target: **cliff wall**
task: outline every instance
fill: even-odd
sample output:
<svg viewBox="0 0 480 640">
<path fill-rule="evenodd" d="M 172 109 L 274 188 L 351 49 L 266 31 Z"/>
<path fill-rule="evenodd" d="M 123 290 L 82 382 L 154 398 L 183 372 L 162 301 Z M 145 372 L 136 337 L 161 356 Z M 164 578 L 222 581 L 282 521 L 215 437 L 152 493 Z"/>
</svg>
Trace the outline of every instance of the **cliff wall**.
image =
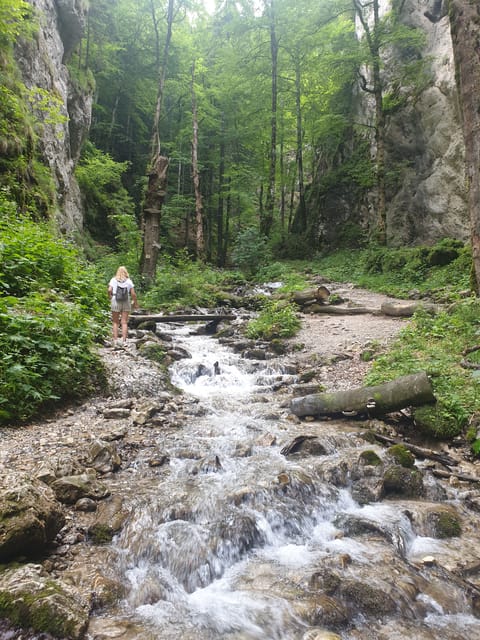
<svg viewBox="0 0 480 640">
<path fill-rule="evenodd" d="M 74 49 L 80 41 L 85 26 L 87 5 L 83 0 L 28 0 L 35 10 L 39 27 L 33 39 L 18 42 L 15 51 L 15 57 L 21 71 L 23 83 L 34 93 L 36 88 L 47 91 L 55 99 L 53 104 L 51 98 L 46 105 L 37 100 L 32 107 L 38 120 L 42 123 L 40 134 L 40 150 L 46 164 L 50 167 L 55 183 L 57 194 L 57 208 L 56 215 L 59 228 L 67 234 L 83 227 L 82 205 L 79 188 L 74 176 L 74 170 L 80 154 L 82 144 L 88 133 L 91 121 L 92 95 L 91 91 L 79 88 L 72 80 L 66 65 Z"/>
</svg>

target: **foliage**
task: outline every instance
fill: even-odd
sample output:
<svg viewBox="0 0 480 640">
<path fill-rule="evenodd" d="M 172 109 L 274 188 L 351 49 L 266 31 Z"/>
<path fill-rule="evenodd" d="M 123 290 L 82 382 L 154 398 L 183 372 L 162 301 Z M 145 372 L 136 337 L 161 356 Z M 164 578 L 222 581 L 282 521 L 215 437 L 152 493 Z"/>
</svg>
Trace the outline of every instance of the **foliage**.
<svg viewBox="0 0 480 640">
<path fill-rule="evenodd" d="M 85 216 L 85 226 L 95 240 L 108 244 L 123 252 L 133 251 L 138 262 L 140 246 L 140 238 L 134 216 L 134 204 L 122 183 L 122 177 L 128 167 L 128 162 L 115 162 L 110 155 L 96 148 L 93 143 L 89 142 L 85 146 L 80 163 L 76 169 L 76 176 L 81 189 L 84 200 Z"/>
<path fill-rule="evenodd" d="M 159 268 L 155 282 L 142 298 L 142 306 L 148 309 L 170 311 L 198 306 L 208 307 L 212 308 L 219 305 L 229 305 L 231 296 L 222 289 L 224 286 L 230 288 L 232 284 L 243 281 L 238 273 L 221 271 L 191 260 L 185 252 L 179 252 L 175 257 L 164 256 Z"/>
<path fill-rule="evenodd" d="M 15 205 L 2 198 L 0 205 L 0 423 L 28 419 L 41 408 L 61 398 L 84 395 L 102 378 L 99 362 L 94 350 L 94 341 L 102 335 L 105 318 L 105 286 L 99 281 L 94 268 L 83 265 L 75 248 L 54 236 L 47 223 L 36 223 L 26 218 L 15 218 Z"/>
<path fill-rule="evenodd" d="M 255 339 L 260 338 L 270 340 L 277 338 L 286 338 L 295 335 L 300 327 L 300 321 L 298 317 L 294 306 L 284 301 L 267 300 L 264 305 L 257 318 L 254 319 L 249 322 L 246 331 L 247 337 Z"/>
<path fill-rule="evenodd" d="M 339 281 L 352 281 L 361 286 L 397 297 L 408 297 L 413 290 L 441 301 L 458 299 L 458 291 L 469 290 L 471 261 L 471 248 L 455 240 L 445 239 L 430 247 L 415 247 L 389 248 L 374 246 L 359 250 L 339 251 L 334 254 L 327 255 L 315 261 L 315 269 L 323 275 Z"/>
<path fill-rule="evenodd" d="M 253 276 L 260 268 L 268 263 L 271 257 L 266 237 L 262 236 L 258 229 L 250 227 L 238 234 L 232 253 L 232 263 L 249 277 Z"/>
<path fill-rule="evenodd" d="M 418 414 L 418 421 L 423 425 L 429 425 L 429 431 L 438 438 L 451 437 L 464 428 L 469 417 L 480 404 L 480 381 L 460 365 L 465 350 L 478 342 L 480 302 L 474 298 L 458 303 L 451 309 L 432 316 L 424 312 L 418 312 L 410 323 L 387 353 L 378 358 L 366 378 L 366 383 L 371 385 L 393 379 L 399 376 L 424 370 L 431 377 L 437 402 L 435 407 Z"/>
</svg>

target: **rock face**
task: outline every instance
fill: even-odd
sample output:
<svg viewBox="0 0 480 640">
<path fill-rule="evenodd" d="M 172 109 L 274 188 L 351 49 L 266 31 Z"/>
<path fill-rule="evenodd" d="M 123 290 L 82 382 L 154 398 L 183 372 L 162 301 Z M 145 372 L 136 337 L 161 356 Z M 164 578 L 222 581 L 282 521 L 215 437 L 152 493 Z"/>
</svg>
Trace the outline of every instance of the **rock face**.
<svg viewBox="0 0 480 640">
<path fill-rule="evenodd" d="M 91 121 L 92 90 L 80 89 L 72 80 L 66 65 L 72 52 L 80 41 L 85 24 L 86 4 L 83 0 L 26 0 L 34 7 L 39 27 L 32 40 L 17 42 L 15 54 L 25 85 L 35 94 L 35 88 L 48 92 L 50 102 L 48 110 L 33 107 L 36 116 L 42 123 L 40 146 L 46 163 L 51 169 L 57 191 L 57 221 L 61 231 L 70 232 L 83 226 L 83 217 L 80 190 L 73 174 L 84 141 L 88 133 Z"/>
<path fill-rule="evenodd" d="M 415 96 L 411 96 L 387 115 L 385 135 L 387 238 L 389 246 L 432 244 L 446 236 L 466 241 L 469 236 L 469 220 L 465 182 L 465 150 L 457 88 L 449 16 L 441 13 L 432 21 L 424 13 L 436 5 L 434 0 L 405 0 L 396 5 L 400 12 L 400 20 L 404 25 L 418 29 L 424 34 L 425 42 L 421 55 L 425 68 L 425 82 Z M 326 245 L 334 244 L 346 223 L 367 225 L 375 218 L 376 196 L 374 190 L 363 194 L 351 183 L 350 192 L 344 188 L 339 194 L 335 189 L 315 195 L 319 185 L 312 185 L 312 198 L 311 207 L 318 206 L 322 211 L 319 227 Z M 364 125 L 363 135 L 369 135 L 372 156 L 376 155 L 373 135 L 374 113 L 373 96 L 359 89 L 356 96 L 355 121 Z M 398 53 L 382 49 L 383 67 L 386 78 L 392 73 Z M 380 0 L 380 16 L 392 10 L 392 0 Z M 384 93 L 402 94 L 397 85 L 389 87 L 388 82 Z"/>
<path fill-rule="evenodd" d="M 453 237 L 465 240 L 469 237 L 467 195 L 465 188 L 465 150 L 455 77 L 455 71 L 449 19 L 447 15 L 432 24 L 425 16 L 426 3 L 420 0 L 407 0 L 403 5 L 402 20 L 407 26 L 419 28 L 425 33 L 426 43 L 423 56 L 427 61 L 431 81 L 416 100 L 409 101 L 406 107 L 390 119 L 387 144 L 387 161 L 391 164 L 405 164 L 401 179 L 389 194 L 388 218 L 389 240 L 396 245 L 413 242 L 428 244 L 443 237 Z"/>
</svg>

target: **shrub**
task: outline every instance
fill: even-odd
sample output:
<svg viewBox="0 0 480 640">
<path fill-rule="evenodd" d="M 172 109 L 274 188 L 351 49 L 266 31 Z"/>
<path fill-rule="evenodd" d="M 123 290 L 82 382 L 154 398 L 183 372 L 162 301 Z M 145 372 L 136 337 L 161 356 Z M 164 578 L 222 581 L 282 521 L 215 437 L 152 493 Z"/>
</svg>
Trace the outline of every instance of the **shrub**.
<svg viewBox="0 0 480 640">
<path fill-rule="evenodd" d="M 265 304 L 258 317 L 250 321 L 247 326 L 246 335 L 250 338 L 256 339 L 259 338 L 270 340 L 277 338 L 284 338 L 294 336 L 300 327 L 300 321 L 297 316 L 294 306 L 284 301 L 278 301 L 268 300 Z"/>
<path fill-rule="evenodd" d="M 94 341 L 103 334 L 106 316 L 106 301 L 105 286 L 92 267 L 85 266 L 74 248 L 53 235 L 47 223 L 36 223 L 26 218 L 15 219 L 13 215 L 15 207 L 3 200 L 0 205 L 0 278 L 0 422 L 28 419 L 41 408 L 59 399 L 87 393 L 102 380 L 100 365 L 94 350 Z"/>
</svg>

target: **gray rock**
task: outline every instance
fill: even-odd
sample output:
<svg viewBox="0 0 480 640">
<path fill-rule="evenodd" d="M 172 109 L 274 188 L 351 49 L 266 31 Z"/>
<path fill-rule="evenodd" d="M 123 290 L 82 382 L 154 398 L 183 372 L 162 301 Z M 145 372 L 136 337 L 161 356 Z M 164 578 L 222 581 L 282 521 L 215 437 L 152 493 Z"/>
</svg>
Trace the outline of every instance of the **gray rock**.
<svg viewBox="0 0 480 640">
<path fill-rule="evenodd" d="M 121 468 L 121 458 L 114 443 L 101 441 L 97 439 L 91 445 L 89 449 L 89 465 L 98 472 L 104 474 L 109 472 L 116 471 Z"/>
<path fill-rule="evenodd" d="M 65 504 L 74 504 L 82 498 L 90 498 L 95 500 L 99 500 L 109 496 L 109 490 L 99 482 L 97 480 L 94 474 L 83 473 L 78 475 L 61 477 L 52 484 L 52 488 L 58 500 Z"/>
<path fill-rule="evenodd" d="M 40 481 L 32 480 L 21 474 L 4 474 L 0 482 L 0 561 L 7 561 L 19 556 L 32 557 L 40 555 L 64 525 L 65 519 L 54 493 L 49 487 Z"/>
<path fill-rule="evenodd" d="M 81 598 L 77 590 L 73 589 L 68 585 L 52 577 L 39 565 L 30 564 L 19 568 L 8 568 L 0 574 L 0 600 L 2 604 L 2 616 L 10 620 L 13 624 L 32 629 L 36 632 L 47 632 L 56 637 L 75 640 L 83 638 L 88 622 L 90 603 Z"/>
</svg>

